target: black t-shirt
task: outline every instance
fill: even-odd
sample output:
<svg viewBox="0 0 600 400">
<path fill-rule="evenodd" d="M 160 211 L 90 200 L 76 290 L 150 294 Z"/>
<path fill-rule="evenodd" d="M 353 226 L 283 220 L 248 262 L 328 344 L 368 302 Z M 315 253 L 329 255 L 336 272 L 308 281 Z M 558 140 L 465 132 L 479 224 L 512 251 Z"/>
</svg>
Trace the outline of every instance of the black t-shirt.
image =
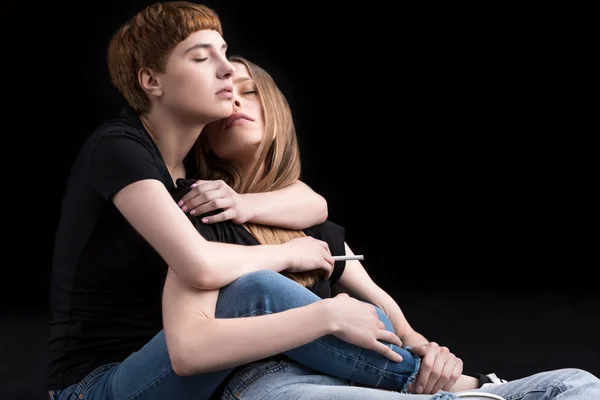
<svg viewBox="0 0 600 400">
<path fill-rule="evenodd" d="M 112 202 L 112 197 L 124 187 L 139 180 L 154 179 L 162 182 L 172 194 L 176 188 L 156 145 L 135 113 L 126 106 L 118 118 L 102 125 L 91 135 L 82 147 L 71 170 L 61 208 L 61 215 L 55 240 L 50 296 L 51 317 L 48 342 L 49 360 L 47 386 L 48 390 L 61 389 L 78 382 L 97 367 L 109 363 L 121 361 L 142 347 L 162 329 L 161 299 L 167 268 L 166 264 L 158 254 L 118 211 Z M 207 237 L 237 244 L 240 237 L 233 235 L 214 236 L 216 232 L 247 232 L 247 239 L 253 238 L 244 228 L 231 223 L 227 224 L 207 225 L 201 224 L 199 231 Z M 194 176 L 192 156 L 186 159 L 187 177 Z M 314 227 L 315 236 L 323 238 L 327 235 Z M 330 246 L 339 245 L 339 241 L 331 240 Z"/>
<path fill-rule="evenodd" d="M 231 221 L 225 221 L 213 224 L 205 224 L 201 222 L 201 216 L 195 217 L 191 215 L 190 219 L 200 234 L 206 239 L 210 241 L 243 245 L 259 245 L 258 240 L 246 229 L 242 226 Z M 345 255 L 345 229 L 341 226 L 330 221 L 326 221 L 323 223 L 303 230 L 305 234 L 327 242 L 330 250 L 333 255 Z M 309 288 L 309 289 L 322 298 L 327 298 L 331 297 L 331 285 L 337 281 L 343 273 L 345 266 L 345 261 L 336 261 L 334 264 L 334 269 L 329 279 L 319 281 Z M 188 192 L 191 184 L 196 181 L 192 179 L 177 179 L 177 188 L 172 189 L 171 193 L 175 201 L 179 201 L 184 194 Z"/>
<path fill-rule="evenodd" d="M 170 191 L 175 186 L 157 147 L 134 112 L 126 107 L 118 118 L 102 125 L 91 135 L 82 147 L 71 170 L 62 204 L 61 215 L 55 239 L 50 297 L 52 316 L 49 331 L 49 352 L 48 389 L 61 389 L 78 382 L 96 367 L 112 362 L 121 361 L 145 344 L 162 329 L 161 299 L 167 265 L 142 236 L 138 234 L 112 203 L 112 196 L 129 184 L 143 179 L 154 179 L 162 182 Z"/>
</svg>

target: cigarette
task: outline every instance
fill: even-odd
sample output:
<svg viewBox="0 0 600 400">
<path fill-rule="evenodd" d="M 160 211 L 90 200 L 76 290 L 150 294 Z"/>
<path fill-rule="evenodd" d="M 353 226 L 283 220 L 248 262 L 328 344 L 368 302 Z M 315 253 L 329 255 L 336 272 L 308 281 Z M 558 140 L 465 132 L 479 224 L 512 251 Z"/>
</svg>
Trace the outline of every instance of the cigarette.
<svg viewBox="0 0 600 400">
<path fill-rule="evenodd" d="M 347 256 L 333 256 L 334 261 L 338 261 L 357 260 L 364 260 L 364 256 L 362 255 L 351 255 Z"/>
</svg>

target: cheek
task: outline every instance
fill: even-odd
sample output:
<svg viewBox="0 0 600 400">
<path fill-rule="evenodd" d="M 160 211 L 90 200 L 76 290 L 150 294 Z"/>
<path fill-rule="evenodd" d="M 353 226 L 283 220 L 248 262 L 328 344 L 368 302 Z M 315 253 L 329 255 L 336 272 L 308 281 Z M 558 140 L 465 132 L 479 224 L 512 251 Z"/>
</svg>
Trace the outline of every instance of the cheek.
<svg viewBox="0 0 600 400">
<path fill-rule="evenodd" d="M 210 146 L 213 151 L 218 157 L 222 157 L 226 154 L 223 153 L 231 146 L 233 138 L 229 134 L 222 132 L 212 132 L 207 135 L 207 139 Z"/>
</svg>

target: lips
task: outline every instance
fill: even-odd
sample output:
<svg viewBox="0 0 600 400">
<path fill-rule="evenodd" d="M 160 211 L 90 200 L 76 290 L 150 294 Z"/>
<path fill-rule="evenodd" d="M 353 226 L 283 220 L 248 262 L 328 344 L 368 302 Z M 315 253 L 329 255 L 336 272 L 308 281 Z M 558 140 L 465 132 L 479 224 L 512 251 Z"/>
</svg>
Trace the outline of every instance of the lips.
<svg viewBox="0 0 600 400">
<path fill-rule="evenodd" d="M 227 93 L 231 93 L 233 92 L 233 88 L 231 86 L 227 86 L 221 89 L 217 92 L 214 94 L 220 95 L 218 94 Z"/>
<path fill-rule="evenodd" d="M 243 119 L 250 121 L 254 121 L 255 120 L 251 118 L 245 114 L 241 113 L 233 113 L 231 116 L 226 119 L 225 123 L 225 127 L 228 128 L 233 124 L 236 120 Z"/>
</svg>

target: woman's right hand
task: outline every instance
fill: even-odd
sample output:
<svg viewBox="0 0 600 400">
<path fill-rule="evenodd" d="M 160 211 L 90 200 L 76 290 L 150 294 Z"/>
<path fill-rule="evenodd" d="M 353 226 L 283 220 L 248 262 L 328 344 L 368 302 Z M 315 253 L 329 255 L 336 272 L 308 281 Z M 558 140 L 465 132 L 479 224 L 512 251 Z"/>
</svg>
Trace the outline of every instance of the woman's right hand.
<svg viewBox="0 0 600 400">
<path fill-rule="evenodd" d="M 329 249 L 327 242 L 319 240 L 309 236 L 304 237 L 295 238 L 281 245 L 283 250 L 287 256 L 289 261 L 285 270 L 287 272 L 303 272 L 318 269 L 323 271 L 322 278 L 327 280 L 333 271 L 334 261 Z"/>
<path fill-rule="evenodd" d="M 384 344 L 379 340 L 401 347 L 402 343 L 399 337 L 394 333 L 386 330 L 383 322 L 379 320 L 378 315 L 374 306 L 365 302 L 356 299 L 349 296 L 345 293 L 341 293 L 331 299 L 323 300 L 330 303 L 332 310 L 330 315 L 332 326 L 332 334 L 337 337 L 345 341 L 367 349 L 376 351 L 395 362 L 401 362 L 402 358 L 399 354 L 392 350 L 389 345 Z"/>
</svg>

